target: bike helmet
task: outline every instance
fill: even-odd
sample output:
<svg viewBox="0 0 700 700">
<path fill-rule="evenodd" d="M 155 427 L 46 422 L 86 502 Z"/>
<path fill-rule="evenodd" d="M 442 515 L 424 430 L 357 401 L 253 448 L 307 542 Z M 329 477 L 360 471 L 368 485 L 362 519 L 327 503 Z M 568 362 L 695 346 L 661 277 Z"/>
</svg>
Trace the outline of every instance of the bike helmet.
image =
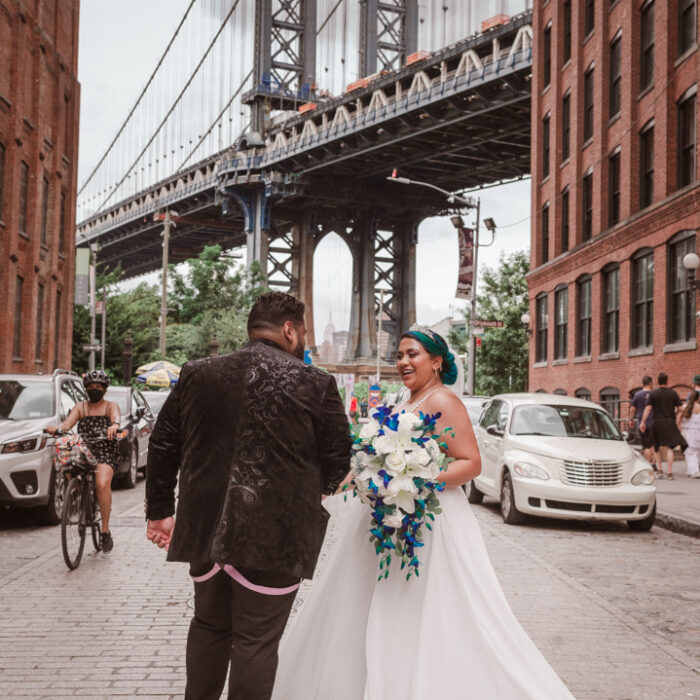
<svg viewBox="0 0 700 700">
<path fill-rule="evenodd" d="M 86 373 L 83 377 L 83 383 L 86 388 L 89 384 L 93 384 L 95 383 L 100 384 L 106 389 L 109 387 L 110 381 L 109 377 L 104 371 L 100 370 L 91 370 Z"/>
</svg>

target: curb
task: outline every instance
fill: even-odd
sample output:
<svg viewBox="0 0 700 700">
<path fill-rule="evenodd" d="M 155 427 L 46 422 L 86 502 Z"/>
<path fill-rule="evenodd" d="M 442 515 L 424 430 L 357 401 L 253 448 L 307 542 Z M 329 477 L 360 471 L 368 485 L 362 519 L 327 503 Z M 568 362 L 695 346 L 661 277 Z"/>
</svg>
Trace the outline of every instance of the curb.
<svg viewBox="0 0 700 700">
<path fill-rule="evenodd" d="M 671 531 L 695 538 L 700 538 L 700 523 L 684 519 L 661 511 L 657 511 L 655 525 Z"/>
</svg>

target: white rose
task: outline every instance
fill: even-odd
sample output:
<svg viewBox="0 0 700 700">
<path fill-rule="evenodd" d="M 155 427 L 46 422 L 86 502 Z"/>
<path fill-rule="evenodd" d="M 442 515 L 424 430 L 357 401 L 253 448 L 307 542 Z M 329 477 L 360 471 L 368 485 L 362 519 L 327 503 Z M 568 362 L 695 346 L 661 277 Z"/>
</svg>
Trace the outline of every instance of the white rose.
<svg viewBox="0 0 700 700">
<path fill-rule="evenodd" d="M 395 451 L 397 449 L 398 443 L 394 433 L 390 432 L 389 433 L 375 438 L 372 443 L 372 445 L 378 454 L 388 454 Z"/>
<path fill-rule="evenodd" d="M 380 426 L 377 420 L 373 419 L 364 424 L 360 430 L 359 437 L 363 440 L 370 440 L 379 430 Z"/>
<path fill-rule="evenodd" d="M 390 527 L 396 528 L 400 528 L 402 524 L 403 516 L 404 515 L 401 511 L 397 509 L 394 513 L 389 514 L 384 517 L 384 524 Z"/>
<path fill-rule="evenodd" d="M 431 460 L 437 460 L 441 454 L 439 446 L 435 440 L 431 438 L 426 442 L 424 443 L 424 447 L 428 454 Z"/>
<path fill-rule="evenodd" d="M 406 491 L 400 491 L 394 495 L 389 495 L 384 498 L 384 502 L 388 504 L 394 504 L 404 512 L 411 515 L 415 510 L 415 504 L 414 495 Z"/>
<path fill-rule="evenodd" d="M 386 471 L 394 476 L 403 472 L 406 465 L 406 461 L 403 454 L 397 450 L 386 455 L 384 462 L 384 467 Z"/>
<path fill-rule="evenodd" d="M 401 413 L 398 418 L 398 423 L 397 432 L 403 436 L 415 437 L 419 437 L 422 432 L 422 421 L 414 413 Z"/>
<path fill-rule="evenodd" d="M 406 456 L 406 460 L 409 466 L 415 469 L 427 465 L 431 461 L 431 457 L 425 449 L 420 449 L 409 452 Z"/>
<path fill-rule="evenodd" d="M 395 495 L 400 492 L 407 492 L 413 494 L 417 493 L 417 488 L 414 483 L 412 476 L 405 474 L 400 474 L 393 477 L 388 483 L 386 487 L 386 492 L 390 495 Z"/>
</svg>

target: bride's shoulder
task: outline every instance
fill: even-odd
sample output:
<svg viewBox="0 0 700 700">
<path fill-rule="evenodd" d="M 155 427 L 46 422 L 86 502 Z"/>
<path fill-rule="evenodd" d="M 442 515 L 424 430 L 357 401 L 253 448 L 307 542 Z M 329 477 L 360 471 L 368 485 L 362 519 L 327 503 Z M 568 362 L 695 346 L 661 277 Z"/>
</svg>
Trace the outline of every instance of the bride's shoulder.
<svg viewBox="0 0 700 700">
<path fill-rule="evenodd" d="M 433 413 L 439 412 L 444 416 L 461 416 L 466 415 L 466 409 L 458 395 L 449 389 L 446 388 L 435 392 L 427 399 L 424 412 Z"/>
</svg>

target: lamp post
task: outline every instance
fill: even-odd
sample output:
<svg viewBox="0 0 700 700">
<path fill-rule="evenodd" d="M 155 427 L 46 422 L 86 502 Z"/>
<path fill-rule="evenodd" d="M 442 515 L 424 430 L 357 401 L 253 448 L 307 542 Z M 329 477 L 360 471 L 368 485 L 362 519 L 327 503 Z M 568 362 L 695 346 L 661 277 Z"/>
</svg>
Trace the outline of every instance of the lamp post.
<svg viewBox="0 0 700 700">
<path fill-rule="evenodd" d="M 700 279 L 696 279 L 696 272 L 700 264 L 700 258 L 696 253 L 692 252 L 685 255 L 682 261 L 683 265 L 687 272 L 688 284 L 688 295 L 687 299 L 688 317 L 688 322 L 689 326 L 687 330 L 687 337 L 695 337 L 695 333 L 691 333 L 692 325 L 693 294 L 693 290 L 700 290 Z"/>
<path fill-rule="evenodd" d="M 532 336 L 532 330 L 530 327 L 531 322 L 531 318 L 530 313 L 526 312 L 521 315 L 521 322 L 523 325 L 526 332 L 529 336 Z"/>
<path fill-rule="evenodd" d="M 478 250 L 480 246 L 485 247 L 492 245 L 495 239 L 496 224 L 492 218 L 485 219 L 484 224 L 493 237 L 488 244 L 479 244 L 480 198 L 469 197 L 465 198 L 443 189 L 430 183 L 397 176 L 395 169 L 387 180 L 407 185 L 413 185 L 425 187 L 436 191 L 446 196 L 449 203 L 463 208 L 476 210 L 476 223 L 473 240 L 472 283 L 470 293 L 470 314 L 468 326 L 468 349 L 467 382 L 466 390 L 469 395 L 474 393 L 476 342 L 474 334 L 474 325 L 476 318 Z M 460 215 L 451 217 L 452 224 L 458 229 L 465 226 Z"/>
</svg>

